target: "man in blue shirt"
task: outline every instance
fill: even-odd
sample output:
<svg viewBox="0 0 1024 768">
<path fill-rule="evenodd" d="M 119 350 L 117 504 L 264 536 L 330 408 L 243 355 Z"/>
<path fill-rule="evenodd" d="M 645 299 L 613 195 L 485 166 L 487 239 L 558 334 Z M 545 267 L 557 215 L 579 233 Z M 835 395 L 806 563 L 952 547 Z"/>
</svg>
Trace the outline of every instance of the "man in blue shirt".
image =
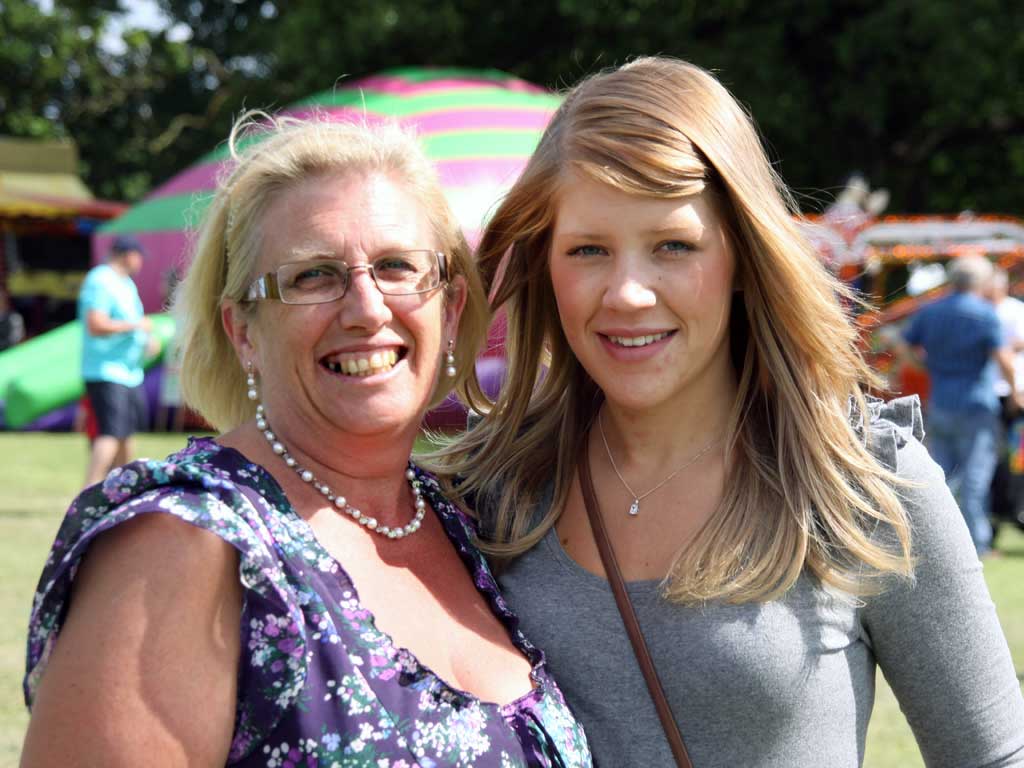
<svg viewBox="0 0 1024 768">
<path fill-rule="evenodd" d="M 130 460 L 132 451 L 131 436 L 145 425 L 147 410 L 143 388 L 143 363 L 147 350 L 150 327 L 132 276 L 140 272 L 143 262 L 143 249 L 133 238 L 120 237 L 115 240 L 106 263 L 93 268 L 86 276 L 78 298 L 78 316 L 83 325 L 82 373 L 98 427 L 98 434 L 92 445 L 85 484 L 90 485 L 103 479 L 112 468 Z"/>
<path fill-rule="evenodd" d="M 982 256 L 965 256 L 952 260 L 947 269 L 953 293 L 921 309 L 912 317 L 903 334 L 904 341 L 922 358 L 931 380 L 931 391 L 926 422 L 928 430 L 927 444 L 930 452 L 946 473 L 947 482 L 956 495 L 979 555 L 986 555 L 990 551 L 992 530 L 989 518 L 989 492 L 998 457 L 1000 404 L 994 388 L 997 365 L 1015 394 L 1013 402 L 1019 407 L 1019 396 L 1016 392 L 1012 352 L 1004 343 L 1000 322 L 993 306 L 984 296 L 992 275 L 992 264 Z"/>
</svg>

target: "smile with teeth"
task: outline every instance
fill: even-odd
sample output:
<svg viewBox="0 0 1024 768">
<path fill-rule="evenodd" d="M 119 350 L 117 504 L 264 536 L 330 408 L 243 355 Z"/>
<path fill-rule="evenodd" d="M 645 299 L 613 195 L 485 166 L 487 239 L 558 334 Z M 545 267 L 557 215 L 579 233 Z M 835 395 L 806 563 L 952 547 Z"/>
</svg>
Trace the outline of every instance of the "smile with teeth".
<svg viewBox="0 0 1024 768">
<path fill-rule="evenodd" d="M 632 347 L 640 347 L 648 345 L 665 338 L 670 335 L 671 331 L 667 331 L 656 334 L 631 337 L 609 335 L 605 336 L 613 343 L 619 346 Z"/>
<path fill-rule="evenodd" d="M 386 349 L 371 352 L 367 351 L 340 355 L 331 359 L 325 359 L 322 364 L 334 373 L 339 374 L 358 377 L 364 377 L 385 372 L 391 369 L 397 362 L 399 358 L 398 352 L 394 349 Z"/>
</svg>

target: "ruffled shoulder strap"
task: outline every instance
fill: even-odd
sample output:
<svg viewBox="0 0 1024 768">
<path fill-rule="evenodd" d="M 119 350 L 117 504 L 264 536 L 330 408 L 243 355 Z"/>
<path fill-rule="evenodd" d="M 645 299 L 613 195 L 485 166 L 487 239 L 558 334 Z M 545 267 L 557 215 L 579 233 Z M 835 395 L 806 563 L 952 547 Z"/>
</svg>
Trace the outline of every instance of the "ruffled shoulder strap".
<svg viewBox="0 0 1024 768">
<path fill-rule="evenodd" d="M 917 395 L 896 398 L 889 401 L 885 401 L 875 397 L 866 397 L 867 411 L 866 426 L 864 415 L 859 412 L 854 401 L 850 401 L 850 416 L 852 425 L 876 459 L 893 472 L 899 471 L 898 460 L 899 451 L 911 440 L 922 441 L 924 436 L 924 423 L 919 399 Z"/>
<path fill-rule="evenodd" d="M 165 460 L 139 460 L 111 472 L 103 482 L 85 490 L 70 506 L 48 557 L 34 597 L 30 619 L 24 692 L 26 704 L 32 706 L 40 679 L 65 619 L 73 581 L 84 555 L 97 536 L 141 514 L 166 513 L 213 533 L 234 547 L 239 556 L 239 579 L 246 592 L 244 599 L 250 626 L 242 626 L 244 657 L 247 633 L 263 631 L 271 641 L 262 664 L 247 664 L 240 679 L 235 739 L 231 748 L 232 759 L 246 754 L 260 734 L 269 732 L 294 703 L 304 683 L 308 666 L 306 629 L 297 592 L 274 545 L 280 534 L 275 529 L 277 514 L 261 487 L 261 470 L 239 454 L 208 439 L 198 439 Z"/>
</svg>

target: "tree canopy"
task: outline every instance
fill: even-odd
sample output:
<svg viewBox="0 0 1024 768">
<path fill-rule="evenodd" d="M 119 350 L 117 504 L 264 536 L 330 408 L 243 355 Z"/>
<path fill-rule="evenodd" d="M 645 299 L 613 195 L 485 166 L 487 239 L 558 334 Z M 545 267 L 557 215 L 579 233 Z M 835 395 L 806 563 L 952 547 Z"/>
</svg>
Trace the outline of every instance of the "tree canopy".
<svg viewBox="0 0 1024 768">
<path fill-rule="evenodd" d="M 87 182 L 101 196 L 134 200 L 225 139 L 233 116 L 246 107 L 279 107 L 332 85 L 339 77 L 357 77 L 395 66 L 446 65 L 499 68 L 550 88 L 565 88 L 587 74 L 640 54 L 659 53 L 682 57 L 714 71 L 754 115 L 781 174 L 809 210 L 819 209 L 855 170 L 892 191 L 890 210 L 912 212 L 982 211 L 1024 214 L 1024 4 L 1001 0 L 834 0 L 828 3 L 740 0 L 554 0 L 548 3 L 509 4 L 478 0 L 353 0 L 347 2 L 260 0 L 156 0 L 169 19 L 191 31 L 190 37 L 138 30 L 124 34 L 124 51 L 114 52 L 101 43 L 118 1 L 55 0 L 48 12 L 33 0 L 0 0 L 0 68 L 0 132 L 20 136 L 71 136 L 79 144 Z"/>
</svg>

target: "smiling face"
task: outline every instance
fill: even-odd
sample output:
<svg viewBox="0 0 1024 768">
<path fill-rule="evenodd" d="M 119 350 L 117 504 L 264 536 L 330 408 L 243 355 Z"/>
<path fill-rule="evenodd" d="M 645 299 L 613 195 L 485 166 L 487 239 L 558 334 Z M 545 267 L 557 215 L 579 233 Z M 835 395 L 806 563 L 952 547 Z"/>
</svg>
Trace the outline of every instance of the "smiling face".
<svg viewBox="0 0 1024 768">
<path fill-rule="evenodd" d="M 672 199 L 635 196 L 571 173 L 559 192 L 549 260 L 550 275 L 564 334 L 577 358 L 604 393 L 610 405 L 640 411 L 687 402 L 708 404 L 734 391 L 728 325 L 734 280 L 734 259 L 727 235 L 708 193 Z"/>
<path fill-rule="evenodd" d="M 460 282 L 446 302 L 444 286 L 422 295 L 382 296 L 366 269 L 351 271 L 345 297 L 329 303 L 294 305 L 272 300 L 259 301 L 247 315 L 237 304 L 225 307 L 225 325 L 243 361 L 251 361 L 259 373 L 260 393 L 273 427 L 286 440 L 317 440 L 333 429 L 349 435 L 393 434 L 416 430 L 434 389 L 445 345 L 455 335 L 464 295 Z M 378 173 L 315 176 L 281 192 L 271 202 L 262 218 L 263 242 L 253 278 L 287 263 L 337 258 L 350 266 L 370 264 L 389 252 L 439 248 L 438 241 L 418 200 L 404 185 Z"/>
</svg>

